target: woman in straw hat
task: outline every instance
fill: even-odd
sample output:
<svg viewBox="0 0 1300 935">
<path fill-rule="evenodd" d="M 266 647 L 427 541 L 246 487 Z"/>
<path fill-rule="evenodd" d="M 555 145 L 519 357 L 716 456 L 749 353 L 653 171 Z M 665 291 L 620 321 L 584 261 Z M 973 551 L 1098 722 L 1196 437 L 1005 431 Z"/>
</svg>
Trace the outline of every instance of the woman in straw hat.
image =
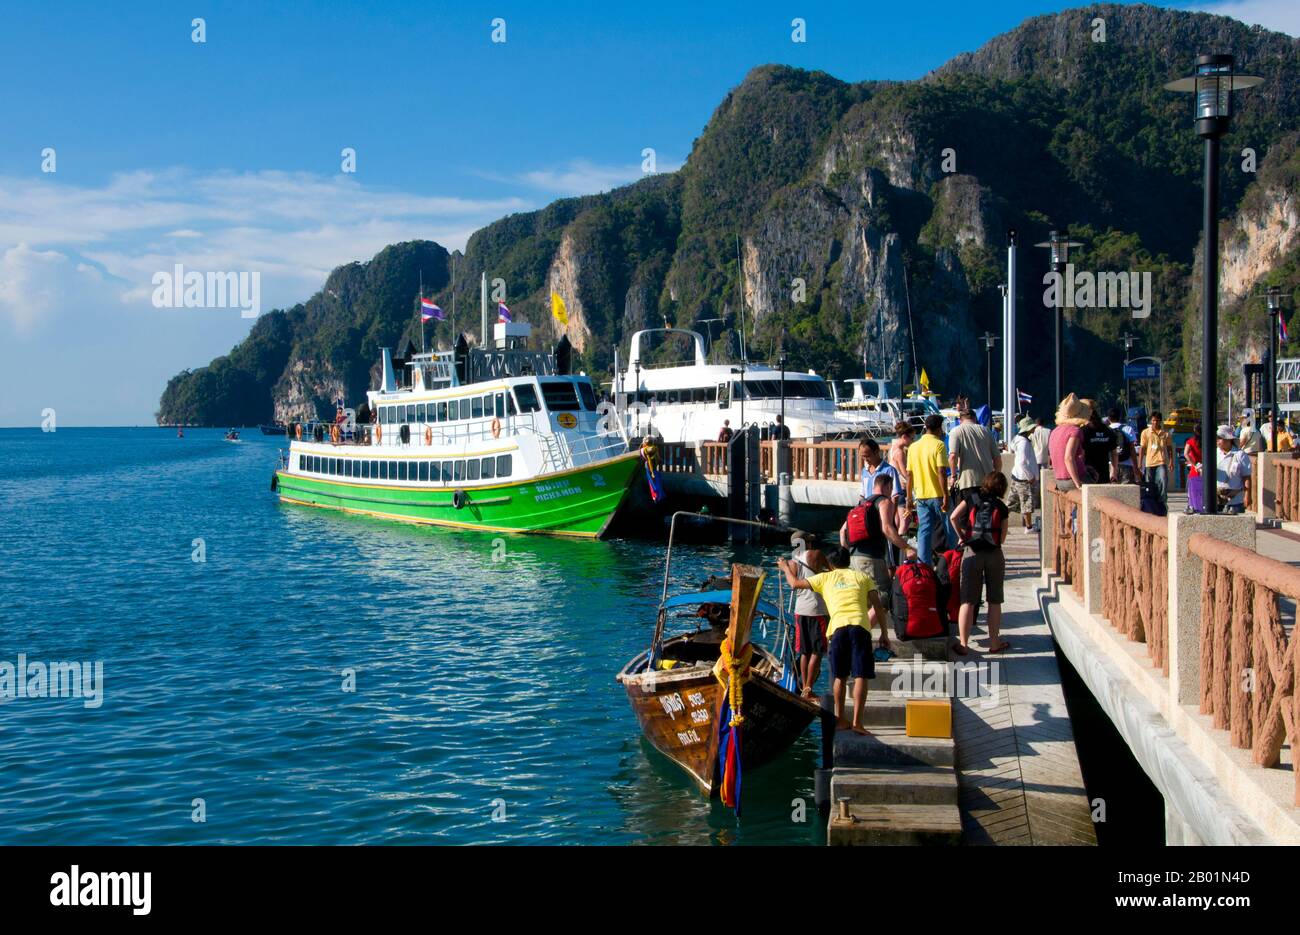
<svg viewBox="0 0 1300 935">
<path fill-rule="evenodd" d="M 1057 489 L 1063 491 L 1082 487 L 1085 469 L 1083 454 L 1084 428 L 1091 418 L 1091 408 L 1071 392 L 1060 403 L 1055 418 L 1056 426 L 1052 431 L 1049 441 L 1050 463 L 1053 471 Z"/>
</svg>

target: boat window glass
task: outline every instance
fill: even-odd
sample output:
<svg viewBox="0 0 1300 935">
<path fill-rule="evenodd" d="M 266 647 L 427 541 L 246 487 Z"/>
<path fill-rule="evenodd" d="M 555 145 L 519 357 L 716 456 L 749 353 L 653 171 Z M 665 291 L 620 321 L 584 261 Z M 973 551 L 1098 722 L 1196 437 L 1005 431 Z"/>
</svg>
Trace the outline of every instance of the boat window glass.
<svg viewBox="0 0 1300 935">
<path fill-rule="evenodd" d="M 378 461 L 380 471 L 379 475 L 380 479 L 388 480 L 388 469 L 389 463 L 387 460 Z"/>
<path fill-rule="evenodd" d="M 514 395 L 518 402 L 519 411 L 523 413 L 536 412 L 541 408 L 534 384 L 521 384 L 514 387 Z"/>
<path fill-rule="evenodd" d="M 508 392 L 503 395 L 505 395 L 507 414 L 513 417 L 517 413 L 514 396 Z"/>
<path fill-rule="evenodd" d="M 730 400 L 730 385 L 727 383 L 719 383 L 716 389 L 716 398 L 719 408 L 728 408 Z"/>
<path fill-rule="evenodd" d="M 427 414 L 426 404 L 419 404 L 417 408 L 417 421 L 424 424 L 427 420 L 426 416 Z"/>
<path fill-rule="evenodd" d="M 506 415 L 505 408 L 505 395 L 501 393 L 497 393 L 494 397 L 494 413 L 497 418 L 501 418 Z"/>
<path fill-rule="evenodd" d="M 417 422 L 417 406 L 413 404 L 406 406 L 406 421 L 412 423 Z"/>
<path fill-rule="evenodd" d="M 497 456 L 496 472 L 497 478 L 509 477 L 512 472 L 512 456 L 508 454 Z"/>
<path fill-rule="evenodd" d="M 558 380 L 543 380 L 541 383 L 542 393 L 547 411 L 555 412 L 576 411 L 580 408 L 573 382 Z"/>
<path fill-rule="evenodd" d="M 467 398 L 462 398 L 459 402 L 459 414 L 461 419 L 467 419 L 471 418 L 471 401 Z"/>
<path fill-rule="evenodd" d="M 436 461 L 431 461 L 429 469 L 429 480 L 436 483 L 440 477 L 440 464 Z"/>
<path fill-rule="evenodd" d="M 484 413 L 483 408 L 483 401 L 481 397 L 474 397 L 471 401 L 472 410 L 471 415 L 472 418 L 482 418 Z"/>
<path fill-rule="evenodd" d="M 444 484 L 452 481 L 453 461 L 443 461 L 441 468 L 441 479 Z"/>
<path fill-rule="evenodd" d="M 466 463 L 467 471 L 466 479 L 472 481 L 479 479 L 481 462 L 477 459 L 471 459 Z"/>
<path fill-rule="evenodd" d="M 597 407 L 594 391 L 590 383 L 584 381 L 577 384 L 583 407 L 586 411 L 596 411 Z"/>
<path fill-rule="evenodd" d="M 456 481 L 460 481 L 464 479 L 464 460 L 458 460 L 454 462 L 454 478 Z"/>
<path fill-rule="evenodd" d="M 446 422 L 448 417 L 447 414 L 447 406 L 446 402 L 439 402 L 437 405 L 437 422 Z"/>
<path fill-rule="evenodd" d="M 375 461 L 370 461 L 370 473 L 369 475 L 371 479 L 379 479 L 379 470 L 378 466 L 379 462 Z"/>
<path fill-rule="evenodd" d="M 407 467 L 409 463 L 403 460 L 398 462 L 398 479 L 404 481 L 408 479 Z"/>
<path fill-rule="evenodd" d="M 492 479 L 495 475 L 495 458 L 489 457 L 482 459 L 481 465 L 481 476 L 485 479 Z"/>
<path fill-rule="evenodd" d="M 350 459 L 341 459 L 340 463 L 342 476 L 348 477 L 351 476 L 351 471 L 352 463 Z"/>
<path fill-rule="evenodd" d="M 379 409 L 379 424 L 389 424 L 389 407 L 381 406 Z"/>
<path fill-rule="evenodd" d="M 667 391 L 667 398 L 666 402 L 675 404 L 681 402 L 681 390 L 674 389 Z"/>
<path fill-rule="evenodd" d="M 419 481 L 428 481 L 429 477 L 429 461 L 421 461 L 419 464 Z"/>
<path fill-rule="evenodd" d="M 300 454 L 298 460 L 298 468 L 300 471 L 304 470 L 304 460 L 306 456 Z"/>
<path fill-rule="evenodd" d="M 320 460 L 318 456 L 312 456 L 310 459 L 310 470 L 314 473 L 320 473 Z"/>
<path fill-rule="evenodd" d="M 370 461 L 360 461 L 361 472 L 360 475 L 362 479 L 370 479 Z"/>
</svg>

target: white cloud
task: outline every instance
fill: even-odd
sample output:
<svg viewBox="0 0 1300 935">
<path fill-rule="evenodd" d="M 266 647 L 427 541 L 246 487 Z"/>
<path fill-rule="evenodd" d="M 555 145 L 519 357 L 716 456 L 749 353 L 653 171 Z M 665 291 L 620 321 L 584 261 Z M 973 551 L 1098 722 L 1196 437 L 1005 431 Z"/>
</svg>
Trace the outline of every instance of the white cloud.
<svg viewBox="0 0 1300 935">
<path fill-rule="evenodd" d="M 38 327 L 42 309 L 56 297 L 26 293 L 38 288 L 31 278 L 32 265 L 80 254 L 126 285 L 112 297 L 128 303 L 148 302 L 154 272 L 171 270 L 176 263 L 201 271 L 261 271 L 265 308 L 290 305 L 308 298 L 338 264 L 368 259 L 388 244 L 413 239 L 432 239 L 451 249 L 462 248 L 472 231 L 506 213 L 532 207 L 519 196 L 481 200 L 370 189 L 349 177 L 273 171 L 196 173 L 182 168 L 117 174 L 99 188 L 64 184 L 49 176 L 30 178 L 0 177 L 0 250 L 7 244 L 25 245 L 0 272 L 0 291 L 9 318 L 26 332 Z"/>
<path fill-rule="evenodd" d="M 524 172 L 511 176 L 504 176 L 478 173 L 483 177 L 496 181 L 523 186 L 555 195 L 573 196 L 600 193 L 637 181 L 646 175 L 640 163 L 631 163 L 623 165 L 600 165 L 584 159 L 574 159 L 558 167 L 542 168 Z M 658 159 L 655 170 L 661 173 L 675 171 L 681 163 Z"/>
<path fill-rule="evenodd" d="M 96 299 L 100 301 L 108 284 L 100 271 L 55 250 L 38 251 L 23 242 L 0 252 L 0 319 L 9 319 L 18 335 L 30 335 L 42 321 L 54 315 L 69 302 L 78 302 Z"/>
<path fill-rule="evenodd" d="M 1190 6 L 1192 10 L 1230 17 L 1252 25 L 1257 25 L 1294 36 L 1300 36 L 1300 4 L 1295 0 L 1225 0 L 1221 1 Z"/>
</svg>

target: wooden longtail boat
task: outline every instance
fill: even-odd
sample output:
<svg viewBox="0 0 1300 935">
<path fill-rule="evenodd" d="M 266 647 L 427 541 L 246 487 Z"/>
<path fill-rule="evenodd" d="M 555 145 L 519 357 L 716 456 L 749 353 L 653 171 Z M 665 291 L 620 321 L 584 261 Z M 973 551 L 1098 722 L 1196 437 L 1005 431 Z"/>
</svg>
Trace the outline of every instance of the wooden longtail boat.
<svg viewBox="0 0 1300 935">
<path fill-rule="evenodd" d="M 670 533 L 664 588 L 651 647 L 631 660 L 618 675 L 645 736 L 654 747 L 686 771 L 707 796 L 717 793 L 722 775 L 719 758 L 720 713 L 725 695 L 724 684 L 715 673 L 721 654 L 723 640 L 730 637 L 732 646 L 741 647 L 749 641 L 755 612 L 777 620 L 786 639 L 786 619 L 779 608 L 760 599 L 764 574 L 754 566 L 738 564 L 732 566 L 730 591 L 717 589 L 667 596 L 668 565 L 671 561 L 672 537 Z M 749 679 L 743 685 L 741 708 L 744 720 L 741 760 L 744 771 L 764 764 L 786 751 L 820 712 L 817 703 L 792 692 L 794 677 L 776 654 L 754 644 Z M 711 614 L 718 623 L 725 608 L 727 626 L 702 626 L 694 632 L 663 638 L 668 611 L 700 604 L 700 618 Z"/>
</svg>

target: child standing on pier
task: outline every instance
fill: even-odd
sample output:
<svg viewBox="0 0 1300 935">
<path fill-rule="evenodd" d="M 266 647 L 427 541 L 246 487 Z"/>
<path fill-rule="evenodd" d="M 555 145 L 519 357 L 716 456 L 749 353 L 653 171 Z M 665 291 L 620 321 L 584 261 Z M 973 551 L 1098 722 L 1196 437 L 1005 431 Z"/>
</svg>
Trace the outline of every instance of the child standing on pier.
<svg viewBox="0 0 1300 935">
<path fill-rule="evenodd" d="M 868 574 L 850 569 L 848 551 L 841 547 L 830 551 L 827 557 L 832 570 L 806 579 L 796 578 L 793 565 L 785 557 L 777 560 L 790 588 L 813 590 L 824 598 L 830 617 L 828 632 L 830 639 L 829 661 L 833 678 L 834 713 L 839 726 L 849 726 L 856 733 L 867 734 L 862 722 L 867 692 L 867 680 L 875 675 L 871 630 L 873 625 L 881 626 L 880 646 L 885 649 L 889 644 L 884 612 L 876 584 Z M 849 676 L 853 678 L 853 715 L 851 723 L 844 718 L 845 693 Z"/>
</svg>

